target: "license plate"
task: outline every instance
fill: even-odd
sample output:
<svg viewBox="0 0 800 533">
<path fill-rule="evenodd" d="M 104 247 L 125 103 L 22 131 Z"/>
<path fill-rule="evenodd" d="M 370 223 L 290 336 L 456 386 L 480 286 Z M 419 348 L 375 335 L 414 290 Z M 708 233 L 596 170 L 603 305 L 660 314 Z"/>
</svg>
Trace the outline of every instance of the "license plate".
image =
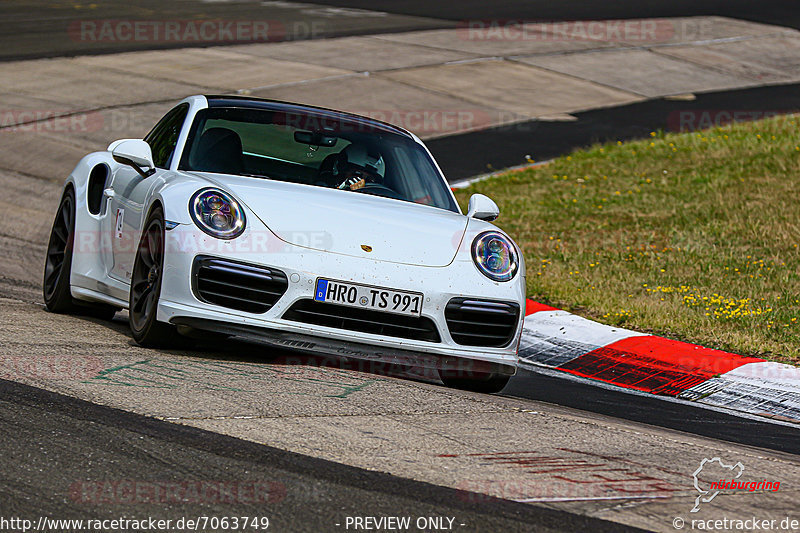
<svg viewBox="0 0 800 533">
<path fill-rule="evenodd" d="M 314 299 L 317 301 L 394 313 L 412 316 L 420 316 L 423 299 L 422 294 L 362 285 L 318 278 L 316 283 L 316 287 Z"/>
</svg>

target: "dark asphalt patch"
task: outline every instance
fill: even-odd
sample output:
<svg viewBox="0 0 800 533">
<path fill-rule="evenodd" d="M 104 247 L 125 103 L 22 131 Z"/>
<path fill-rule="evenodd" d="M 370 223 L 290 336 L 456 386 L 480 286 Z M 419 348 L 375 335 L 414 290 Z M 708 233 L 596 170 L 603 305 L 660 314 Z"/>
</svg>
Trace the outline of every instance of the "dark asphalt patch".
<svg viewBox="0 0 800 533">
<path fill-rule="evenodd" d="M 770 116 L 800 111 L 800 83 L 697 94 L 693 101 L 659 99 L 572 114 L 578 120 L 565 122 L 528 121 L 469 133 L 432 139 L 426 143 L 450 182 L 454 183 L 487 172 L 524 164 L 528 156 L 537 161 L 549 159 L 592 144 L 644 138 L 656 130 L 702 129 L 725 124 L 732 120 L 755 120 Z"/>
<path fill-rule="evenodd" d="M 646 0 L 635 2 L 620 0 L 600 2 L 593 0 L 568 0 L 557 2 L 546 0 L 462 0 L 456 4 L 448 2 L 432 2 L 428 0 L 319 0 L 315 2 L 321 4 L 380 10 L 392 13 L 420 16 L 456 21 L 468 19 L 584 20 L 703 16 L 715 15 L 791 27 L 800 28 L 800 11 L 795 0 L 764 0 L 757 2 L 750 0 Z"/>
</svg>

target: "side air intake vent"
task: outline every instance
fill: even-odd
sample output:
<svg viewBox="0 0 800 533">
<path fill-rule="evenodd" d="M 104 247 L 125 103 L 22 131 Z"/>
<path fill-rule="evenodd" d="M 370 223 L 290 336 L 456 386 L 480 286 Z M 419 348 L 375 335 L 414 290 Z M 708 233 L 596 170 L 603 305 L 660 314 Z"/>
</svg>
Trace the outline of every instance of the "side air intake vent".
<svg viewBox="0 0 800 533">
<path fill-rule="evenodd" d="M 516 331 L 520 310 L 518 303 L 480 300 L 465 298 L 455 298 L 449 301 L 445 310 L 445 317 L 451 336 L 456 343 L 467 346 L 502 347 L 510 344 Z"/>
<path fill-rule="evenodd" d="M 276 269 L 236 262 L 225 259 L 201 256 L 196 258 L 193 267 L 193 290 L 198 299 L 204 302 L 251 313 L 263 313 L 269 310 L 287 290 L 288 280 L 284 272 Z"/>
</svg>

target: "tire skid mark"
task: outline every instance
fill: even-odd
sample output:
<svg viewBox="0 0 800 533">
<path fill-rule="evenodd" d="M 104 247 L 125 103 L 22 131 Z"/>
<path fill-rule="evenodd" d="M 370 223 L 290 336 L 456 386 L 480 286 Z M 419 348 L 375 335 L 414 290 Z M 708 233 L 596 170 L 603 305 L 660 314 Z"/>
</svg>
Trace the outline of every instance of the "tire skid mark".
<svg viewBox="0 0 800 533">
<path fill-rule="evenodd" d="M 256 392 L 272 394 L 311 395 L 333 398 L 346 398 L 381 380 L 329 369 L 306 367 L 284 367 L 247 363 L 159 359 L 145 359 L 104 369 L 82 383 L 109 386 L 173 389 L 189 387 L 232 392 Z M 288 389 L 284 386 L 269 391 L 261 385 L 265 382 L 272 383 L 281 382 L 315 386 L 315 392 Z M 259 387 L 251 388 L 254 381 L 259 383 Z"/>
</svg>

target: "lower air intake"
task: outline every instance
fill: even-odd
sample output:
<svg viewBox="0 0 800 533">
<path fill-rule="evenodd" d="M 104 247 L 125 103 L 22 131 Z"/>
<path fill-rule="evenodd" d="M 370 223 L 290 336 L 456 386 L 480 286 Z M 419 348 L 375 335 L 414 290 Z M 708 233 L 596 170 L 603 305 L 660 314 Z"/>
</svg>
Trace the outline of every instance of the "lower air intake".
<svg viewBox="0 0 800 533">
<path fill-rule="evenodd" d="M 201 256 L 196 258 L 193 267 L 193 290 L 198 299 L 204 302 L 250 313 L 263 313 L 269 310 L 287 290 L 288 280 L 284 272 L 272 268 L 236 262 L 225 259 Z"/>
<path fill-rule="evenodd" d="M 445 317 L 451 336 L 456 343 L 467 346 L 496 347 L 504 347 L 511 343 L 517 328 L 520 311 L 519 304 L 511 302 L 501 302 L 463 298 L 454 298 L 449 301 L 445 310 Z"/>
<path fill-rule="evenodd" d="M 287 320 L 312 324 L 346 330 L 431 342 L 440 342 L 440 337 L 436 326 L 432 320 L 426 317 L 417 317 L 357 308 L 321 302 L 309 299 L 304 299 L 296 302 L 282 317 Z"/>
</svg>

